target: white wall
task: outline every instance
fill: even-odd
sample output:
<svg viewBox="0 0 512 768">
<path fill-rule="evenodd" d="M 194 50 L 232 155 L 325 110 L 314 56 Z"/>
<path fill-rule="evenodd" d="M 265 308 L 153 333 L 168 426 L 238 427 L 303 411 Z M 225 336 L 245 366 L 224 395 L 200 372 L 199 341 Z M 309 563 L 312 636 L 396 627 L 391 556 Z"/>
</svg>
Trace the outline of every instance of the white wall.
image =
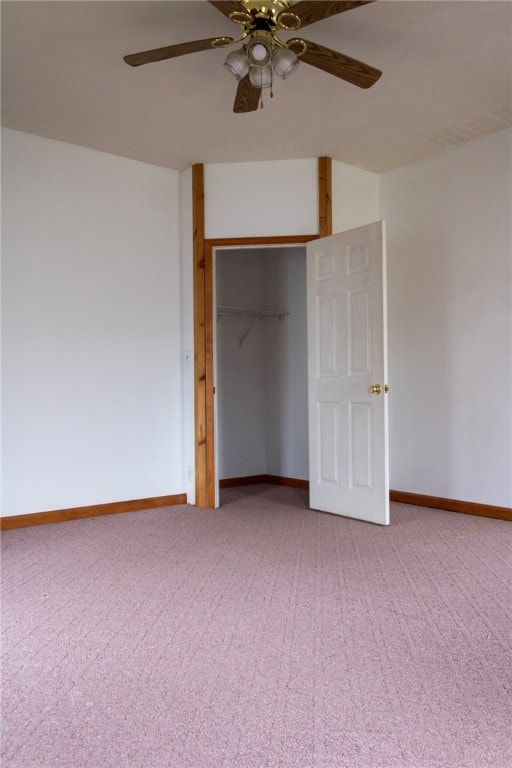
<svg viewBox="0 0 512 768">
<path fill-rule="evenodd" d="M 239 237 L 314 234 L 318 232 L 318 161 L 314 159 L 281 161 L 206 165 L 204 169 L 205 197 L 205 236 L 209 239 L 228 237 Z"/>
<path fill-rule="evenodd" d="M 295 235 L 314 234 L 318 232 L 318 159 L 250 163 L 212 164 L 205 166 L 205 223 L 206 237 L 210 239 L 226 237 L 245 237 L 269 235 Z M 338 232 L 379 220 L 379 175 L 353 167 L 337 161 L 332 161 L 332 185 L 333 231 Z"/>
<path fill-rule="evenodd" d="M 334 233 L 340 232 L 380 220 L 379 175 L 332 160 L 332 220 Z"/>
<path fill-rule="evenodd" d="M 183 366 L 184 351 L 193 347 L 191 176 L 6 130 L 2 131 L 3 295 L 3 514 L 15 514 L 187 491 L 194 494 L 188 468 L 193 466 L 193 369 Z M 379 192 L 377 175 L 333 161 L 333 229 L 339 231 L 382 218 L 387 219 L 389 303 L 391 486 L 401 490 L 500 505 L 512 504 L 510 469 L 511 443 L 510 132 L 504 132 L 383 175 Z M 317 159 L 309 160 L 205 166 L 207 234 L 208 238 L 317 232 Z"/>
<path fill-rule="evenodd" d="M 9 130 L 2 130 L 3 372 L 3 515 L 10 515 L 183 492 L 180 262 L 179 257 L 179 173 Z"/>
<path fill-rule="evenodd" d="M 381 184 L 382 217 L 387 221 L 388 243 L 388 276 L 391 484 L 393 489 L 494 505 L 512 506 L 511 334 L 511 132 L 505 131 L 382 175 Z"/>
</svg>

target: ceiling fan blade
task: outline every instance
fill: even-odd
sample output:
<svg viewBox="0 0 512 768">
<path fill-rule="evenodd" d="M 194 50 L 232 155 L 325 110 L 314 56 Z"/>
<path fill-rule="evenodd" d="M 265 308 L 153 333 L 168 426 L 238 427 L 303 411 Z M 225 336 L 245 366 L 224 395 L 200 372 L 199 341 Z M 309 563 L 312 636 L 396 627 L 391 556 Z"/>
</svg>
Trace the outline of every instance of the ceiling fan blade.
<svg viewBox="0 0 512 768">
<path fill-rule="evenodd" d="M 355 59 L 310 41 L 304 40 L 306 51 L 300 56 L 299 60 L 333 75 L 361 88 L 368 88 L 375 84 L 382 74 L 381 71 Z M 290 41 L 289 47 L 296 53 L 300 53 L 301 48 L 300 44 Z"/>
<path fill-rule="evenodd" d="M 236 0 L 209 0 L 210 4 L 214 6 L 218 10 L 228 18 L 233 11 L 243 12 L 245 10 L 241 3 Z"/>
<path fill-rule="evenodd" d="M 245 113 L 253 111 L 257 109 L 260 101 L 261 89 L 254 87 L 250 82 L 248 75 L 239 81 L 238 89 L 236 94 L 233 108 L 233 112 L 238 113 Z"/>
<path fill-rule="evenodd" d="M 203 51 L 204 50 L 213 49 L 212 42 L 218 38 L 207 39 L 189 42 L 150 50 L 130 55 L 123 57 L 124 61 L 131 66 L 139 66 L 145 64 L 177 57 L 191 53 Z"/>
<path fill-rule="evenodd" d="M 301 21 L 301 28 L 321 20 L 375 1 L 376 0 L 345 0 L 335 1 L 323 0 L 319 3 L 318 0 L 298 0 L 300 1 L 292 5 L 289 9 L 292 13 L 297 15 Z"/>
</svg>

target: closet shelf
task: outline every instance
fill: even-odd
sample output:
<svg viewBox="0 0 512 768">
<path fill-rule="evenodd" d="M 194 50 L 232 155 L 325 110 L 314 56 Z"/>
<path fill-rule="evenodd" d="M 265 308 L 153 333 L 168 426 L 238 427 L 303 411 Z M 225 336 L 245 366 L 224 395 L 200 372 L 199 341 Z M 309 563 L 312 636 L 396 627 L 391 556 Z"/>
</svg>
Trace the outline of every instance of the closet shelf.
<svg viewBox="0 0 512 768">
<path fill-rule="evenodd" d="M 242 317 L 248 317 L 261 320 L 275 320 L 284 321 L 284 318 L 290 314 L 289 312 L 275 312 L 264 310 L 257 310 L 241 308 L 237 307 L 217 306 L 216 310 L 218 319 L 223 316 Z"/>
</svg>

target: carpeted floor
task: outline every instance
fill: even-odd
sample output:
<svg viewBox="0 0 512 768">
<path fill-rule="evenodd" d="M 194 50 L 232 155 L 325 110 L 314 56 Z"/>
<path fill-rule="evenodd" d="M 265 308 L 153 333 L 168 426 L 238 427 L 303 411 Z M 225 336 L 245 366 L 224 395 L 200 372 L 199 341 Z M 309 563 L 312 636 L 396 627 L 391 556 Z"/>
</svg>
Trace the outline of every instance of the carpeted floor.
<svg viewBox="0 0 512 768">
<path fill-rule="evenodd" d="M 393 504 L 391 526 L 384 528 L 307 510 L 307 495 L 299 490 L 265 485 L 225 490 L 220 510 L 206 511 L 184 506 L 8 531 L 2 535 L 3 708 L 2 768 L 509 768 L 512 764 L 510 721 L 510 526 L 505 522 Z"/>
</svg>

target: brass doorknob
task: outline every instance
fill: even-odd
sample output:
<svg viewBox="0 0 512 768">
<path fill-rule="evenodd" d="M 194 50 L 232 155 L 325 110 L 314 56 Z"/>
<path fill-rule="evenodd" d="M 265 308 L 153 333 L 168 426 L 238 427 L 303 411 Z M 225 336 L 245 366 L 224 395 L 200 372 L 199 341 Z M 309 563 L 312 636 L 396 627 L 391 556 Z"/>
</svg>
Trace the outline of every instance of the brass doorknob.
<svg viewBox="0 0 512 768">
<path fill-rule="evenodd" d="M 380 384 L 370 385 L 369 392 L 372 394 L 377 394 L 375 395 L 381 394 L 382 390 L 382 386 Z"/>
</svg>

